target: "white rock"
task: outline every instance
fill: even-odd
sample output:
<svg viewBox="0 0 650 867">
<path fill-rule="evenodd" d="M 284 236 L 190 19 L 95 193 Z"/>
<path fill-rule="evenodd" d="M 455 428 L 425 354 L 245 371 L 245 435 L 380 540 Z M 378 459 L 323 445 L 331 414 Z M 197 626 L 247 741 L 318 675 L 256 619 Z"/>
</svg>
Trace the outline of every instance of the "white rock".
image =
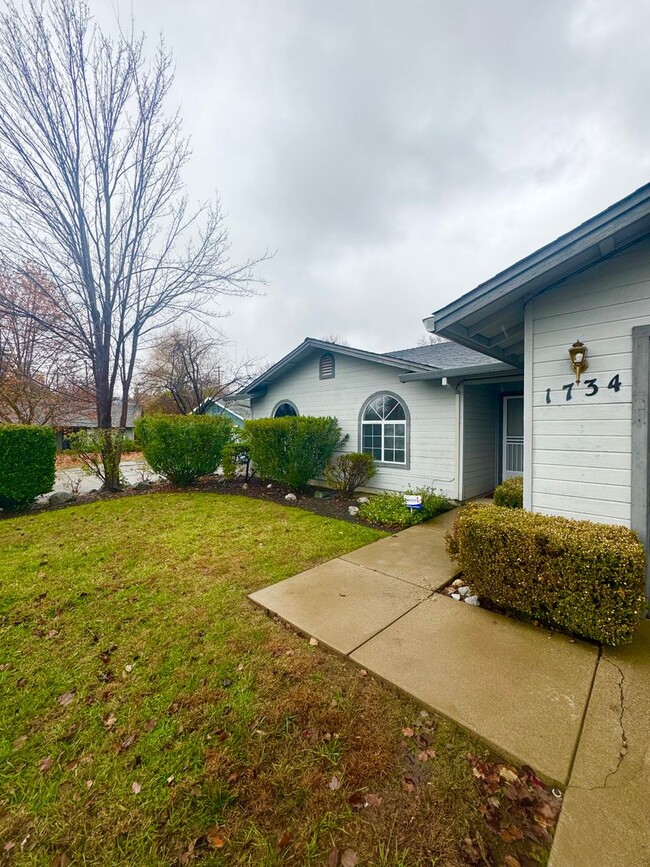
<svg viewBox="0 0 650 867">
<path fill-rule="evenodd" d="M 348 511 L 351 516 L 355 516 L 359 514 L 359 508 L 356 506 L 349 506 Z"/>
<path fill-rule="evenodd" d="M 285 495 L 285 500 L 291 502 L 295 502 L 297 501 L 297 497 L 296 495 L 292 493 L 287 493 L 289 494 Z"/>
<path fill-rule="evenodd" d="M 266 485 L 267 489 L 271 489 L 273 487 L 271 483 L 270 482 L 267 486 Z"/>
<path fill-rule="evenodd" d="M 247 483 L 243 483 L 245 484 L 242 484 L 242 489 L 244 490 L 248 490 L 249 487 Z"/>
<path fill-rule="evenodd" d="M 473 595 L 474 596 L 468 596 L 464 598 L 464 602 L 468 604 L 476 606 L 480 606 L 480 604 L 479 600 L 477 596 Z"/>
<path fill-rule="evenodd" d="M 465 584 L 464 583 L 463 579 L 458 578 L 460 579 L 457 579 L 452 582 L 452 586 L 457 587 L 463 586 Z"/>
<path fill-rule="evenodd" d="M 452 593 L 450 597 L 456 600 L 460 600 L 462 598 L 460 594 L 458 593 Z"/>
<path fill-rule="evenodd" d="M 364 496 L 357 498 L 357 502 L 360 504 L 367 504 L 371 501 L 368 497 Z"/>
<path fill-rule="evenodd" d="M 472 594 L 469 586 L 462 586 L 458 588 L 458 592 L 461 596 L 465 597 Z"/>
</svg>

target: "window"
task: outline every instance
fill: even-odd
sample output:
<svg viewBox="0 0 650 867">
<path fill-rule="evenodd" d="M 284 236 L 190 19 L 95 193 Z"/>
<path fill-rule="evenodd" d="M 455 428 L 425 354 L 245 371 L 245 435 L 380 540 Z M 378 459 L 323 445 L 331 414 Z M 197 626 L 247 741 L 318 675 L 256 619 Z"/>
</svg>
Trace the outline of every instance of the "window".
<svg viewBox="0 0 650 867">
<path fill-rule="evenodd" d="M 319 365 L 319 378 L 324 379 L 335 378 L 335 359 L 333 353 L 326 353 L 321 355 Z"/>
<path fill-rule="evenodd" d="M 295 405 L 289 401 L 282 401 L 274 407 L 273 416 L 275 418 L 291 416 L 298 416 L 298 411 Z"/>
<path fill-rule="evenodd" d="M 372 395 L 363 407 L 361 415 L 361 452 L 372 454 L 377 462 L 395 464 L 408 467 L 408 438 L 409 418 L 407 408 L 398 396 L 387 393 Z"/>
</svg>

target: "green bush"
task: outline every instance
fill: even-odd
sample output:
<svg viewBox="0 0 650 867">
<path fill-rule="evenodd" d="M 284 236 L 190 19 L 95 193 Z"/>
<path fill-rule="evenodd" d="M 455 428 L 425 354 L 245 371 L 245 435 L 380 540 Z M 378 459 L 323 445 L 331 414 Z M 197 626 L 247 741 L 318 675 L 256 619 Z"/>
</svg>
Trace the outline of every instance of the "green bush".
<svg viewBox="0 0 650 867">
<path fill-rule="evenodd" d="M 518 509 L 523 508 L 523 477 L 515 477 L 505 480 L 494 490 L 494 501 L 495 505 L 509 508 Z"/>
<path fill-rule="evenodd" d="M 436 516 L 453 508 L 453 504 L 448 498 L 432 489 L 427 487 L 414 490 L 409 489 L 405 492 L 408 496 L 413 494 L 422 496 L 422 509 L 410 509 L 405 503 L 404 498 L 405 494 L 397 492 L 387 492 L 374 495 L 370 498 L 370 502 L 361 506 L 359 514 L 364 519 L 380 525 L 405 527 L 420 523 Z"/>
<path fill-rule="evenodd" d="M 325 479 L 332 487 L 346 497 L 352 497 L 357 489 L 371 479 L 376 473 L 372 454 L 350 452 L 342 454 L 332 460 L 325 470 Z"/>
<path fill-rule="evenodd" d="M 245 470 L 245 481 L 252 477 L 255 471 L 251 469 L 251 461 L 249 444 L 243 433 L 237 432 L 232 440 L 225 445 L 222 452 L 221 462 L 224 478 L 228 480 L 235 480 L 238 469 L 243 466 Z"/>
<path fill-rule="evenodd" d="M 54 484 L 55 474 L 56 439 L 54 431 L 48 427 L 25 425 L 0 425 L 0 508 L 8 511 L 27 507 L 38 495 L 50 492 Z"/>
<path fill-rule="evenodd" d="M 283 483 L 296 490 L 304 490 L 311 479 L 319 478 L 336 451 L 340 449 L 344 441 L 337 419 L 329 417 L 286 416 L 279 418 L 271 418 L 245 421 L 245 434 L 249 444 L 251 461 L 260 477 Z"/>
<path fill-rule="evenodd" d="M 462 510 L 447 538 L 447 553 L 460 564 L 466 582 L 479 597 L 511 613 L 518 613 L 565 632 L 607 644 L 616 645 L 629 642 L 644 612 L 645 552 L 636 534 L 627 528 L 570 519 L 493 506 L 473 505 Z"/>
<path fill-rule="evenodd" d="M 233 436 L 233 425 L 226 417 L 190 415 L 186 416 L 157 416 L 143 416 L 136 421 L 136 434 L 146 460 L 153 470 L 180 486 L 190 485 L 200 476 L 215 472 L 220 463 L 223 449 Z"/>
<path fill-rule="evenodd" d="M 121 490 L 124 485 L 124 478 L 121 472 L 120 464 L 123 451 L 127 451 L 124 442 L 130 442 L 118 428 L 110 429 L 86 429 L 69 433 L 70 450 L 79 456 L 85 471 L 99 479 L 104 489 L 115 491 Z"/>
</svg>

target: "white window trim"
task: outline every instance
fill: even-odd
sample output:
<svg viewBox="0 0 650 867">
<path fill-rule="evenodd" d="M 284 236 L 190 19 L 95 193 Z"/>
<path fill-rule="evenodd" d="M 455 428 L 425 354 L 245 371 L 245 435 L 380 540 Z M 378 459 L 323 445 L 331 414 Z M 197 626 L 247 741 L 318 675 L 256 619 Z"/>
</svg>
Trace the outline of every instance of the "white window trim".
<svg viewBox="0 0 650 867">
<path fill-rule="evenodd" d="M 375 459 L 375 463 L 378 467 L 410 470 L 410 440 L 411 418 L 407 403 L 402 396 L 390 391 L 382 390 L 369 396 L 364 402 L 359 413 L 358 436 L 358 451 L 363 453 L 363 424 L 382 424 L 382 457 L 384 453 L 384 434 L 383 425 L 388 424 L 398 424 L 403 423 L 405 427 L 405 462 L 399 462 L 379 460 Z M 401 420 L 364 420 L 365 413 L 369 405 L 377 398 L 384 396 L 391 397 L 399 402 L 404 409 L 405 419 Z"/>
</svg>

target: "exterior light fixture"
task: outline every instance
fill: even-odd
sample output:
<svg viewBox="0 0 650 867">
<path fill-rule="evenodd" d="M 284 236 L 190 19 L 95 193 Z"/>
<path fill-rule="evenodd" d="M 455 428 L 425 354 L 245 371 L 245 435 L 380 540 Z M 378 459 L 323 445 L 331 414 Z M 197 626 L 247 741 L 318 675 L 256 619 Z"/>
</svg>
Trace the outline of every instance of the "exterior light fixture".
<svg viewBox="0 0 650 867">
<path fill-rule="evenodd" d="M 581 341 L 577 340 L 568 350 L 571 361 L 571 366 L 576 375 L 576 384 L 579 384 L 581 375 L 588 369 L 587 354 L 587 348 Z"/>
</svg>

